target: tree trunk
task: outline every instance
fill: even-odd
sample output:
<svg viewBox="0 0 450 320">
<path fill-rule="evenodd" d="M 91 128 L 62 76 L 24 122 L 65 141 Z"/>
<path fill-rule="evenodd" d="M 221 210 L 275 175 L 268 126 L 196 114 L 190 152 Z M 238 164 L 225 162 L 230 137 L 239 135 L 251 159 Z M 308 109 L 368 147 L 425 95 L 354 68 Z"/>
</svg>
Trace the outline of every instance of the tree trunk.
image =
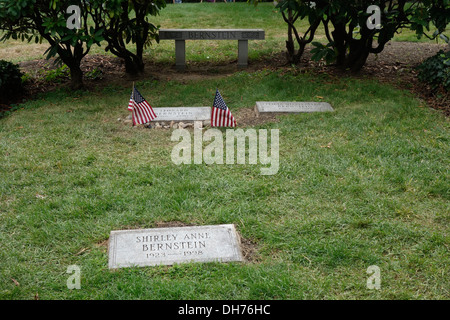
<svg viewBox="0 0 450 320">
<path fill-rule="evenodd" d="M 369 50 L 365 48 L 360 48 L 359 53 L 354 55 L 350 54 L 349 55 L 346 62 L 346 67 L 350 69 L 353 72 L 358 72 L 362 69 L 366 62 L 368 58 L 369 54 Z"/>
<path fill-rule="evenodd" d="M 337 52 L 336 65 L 340 67 L 345 67 L 346 61 L 347 46 L 346 39 L 347 34 L 346 29 L 346 25 L 343 23 L 338 23 L 332 22 L 334 26 L 334 31 L 331 32 L 334 42 L 334 48 L 335 48 Z"/>
<path fill-rule="evenodd" d="M 68 65 L 71 75 L 71 85 L 70 85 L 72 90 L 79 90 L 84 88 L 83 81 L 83 73 L 80 67 L 80 63 L 76 64 L 75 62 L 74 64 Z"/>
<path fill-rule="evenodd" d="M 143 61 L 136 56 L 135 57 L 128 55 L 124 57 L 125 63 L 126 73 L 132 75 L 136 75 L 143 72 L 144 70 L 144 65 Z"/>
<path fill-rule="evenodd" d="M 89 51 L 89 49 L 83 53 L 83 46 L 81 43 L 77 43 L 74 47 L 73 54 L 70 49 L 68 50 L 62 47 L 63 46 L 58 46 L 58 54 L 61 59 L 67 66 L 70 70 L 71 78 L 71 82 L 70 86 L 72 90 L 79 90 L 84 89 L 83 80 L 83 72 L 81 69 L 81 62 L 84 57 Z"/>
<path fill-rule="evenodd" d="M 342 67 L 346 69 L 350 69 L 351 71 L 356 72 L 360 71 L 365 64 L 370 53 L 367 47 L 367 39 L 361 38 L 363 39 L 352 39 L 348 44 L 347 42 L 346 48 L 348 47 L 345 58 L 345 62 L 343 63 Z"/>
<path fill-rule="evenodd" d="M 367 45 L 365 40 L 361 39 L 356 40 L 352 39 L 349 41 L 346 40 L 351 36 L 348 35 L 344 25 L 336 24 L 335 29 L 332 33 L 333 38 L 334 42 L 334 48 L 336 49 L 337 53 L 336 65 L 343 69 L 349 69 L 353 72 L 359 72 L 365 64 L 368 58 L 370 51 Z"/>
<path fill-rule="evenodd" d="M 286 47 L 287 51 L 286 56 L 287 54 L 287 59 L 290 64 L 294 63 L 295 47 L 292 32 L 292 28 L 290 24 L 288 24 L 288 39 L 286 42 Z M 292 24 L 292 10 L 290 9 L 288 9 L 288 19 Z"/>
<path fill-rule="evenodd" d="M 299 45 L 299 49 L 297 52 L 295 49 L 295 43 L 293 33 L 297 32 L 294 26 L 295 20 L 291 9 L 288 9 L 288 16 L 287 18 L 289 22 L 288 25 L 288 39 L 286 42 L 286 47 L 287 51 L 286 53 L 287 59 L 289 64 L 295 64 L 295 65 L 299 63 L 302 56 L 307 43 L 307 41 L 301 41 L 296 39 Z"/>
</svg>

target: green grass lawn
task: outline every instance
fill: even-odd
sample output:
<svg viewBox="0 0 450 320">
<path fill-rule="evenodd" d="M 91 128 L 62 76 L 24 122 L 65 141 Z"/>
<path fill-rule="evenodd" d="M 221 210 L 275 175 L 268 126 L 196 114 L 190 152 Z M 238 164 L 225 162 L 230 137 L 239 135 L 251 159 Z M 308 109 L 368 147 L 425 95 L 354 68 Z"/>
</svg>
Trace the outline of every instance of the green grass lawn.
<svg viewBox="0 0 450 320">
<path fill-rule="evenodd" d="M 327 101 L 336 112 L 281 116 L 280 121 L 260 124 L 255 129 L 280 129 L 280 169 L 275 176 L 260 176 L 261 165 L 174 165 L 171 160 L 171 130 L 133 128 L 116 119 L 128 116 L 127 106 L 131 87 L 114 86 L 82 92 L 72 92 L 64 88 L 41 95 L 10 115 L 0 119 L 0 299 L 33 299 L 37 293 L 40 299 L 449 299 L 449 221 L 449 122 L 442 114 L 429 108 L 409 93 L 369 79 L 341 78 L 306 73 L 298 75 L 285 71 L 239 72 L 229 76 L 217 76 L 202 80 L 140 81 L 137 86 L 146 99 L 155 107 L 212 105 L 216 86 L 233 112 L 252 107 L 259 101 Z M 246 243 L 252 243 L 255 251 L 249 261 L 242 263 L 211 263 L 108 270 L 107 242 L 111 230 L 151 228 L 173 220 L 189 225 L 234 224 Z M 271 4 L 262 4 L 256 8 L 244 4 L 203 4 L 168 5 L 157 19 L 161 27 L 242 27 L 266 29 L 267 41 L 251 41 L 250 49 L 256 57 L 284 50 L 285 26 Z M 236 45 L 222 41 L 215 50 L 205 41 L 191 41 L 187 46 L 189 61 L 205 61 L 204 54 L 216 61 L 227 61 L 236 50 Z M 160 62 L 173 59 L 173 40 L 156 45 L 148 57 Z M 368 290 L 366 269 L 372 265 L 380 266 L 381 290 Z M 69 290 L 66 285 L 70 264 L 81 267 L 81 290 Z"/>
</svg>

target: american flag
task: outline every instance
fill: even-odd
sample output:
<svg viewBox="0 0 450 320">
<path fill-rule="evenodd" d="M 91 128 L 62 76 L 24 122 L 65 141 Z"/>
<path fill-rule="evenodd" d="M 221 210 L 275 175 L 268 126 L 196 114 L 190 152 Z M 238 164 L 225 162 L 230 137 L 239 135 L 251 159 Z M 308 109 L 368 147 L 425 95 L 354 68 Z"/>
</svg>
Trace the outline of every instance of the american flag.
<svg viewBox="0 0 450 320">
<path fill-rule="evenodd" d="M 211 123 L 211 127 L 236 127 L 236 121 L 235 119 L 226 105 L 221 95 L 217 88 L 212 110 Z"/>
<path fill-rule="evenodd" d="M 130 101 L 128 106 L 128 110 L 132 111 L 133 125 L 140 124 L 144 124 L 149 122 L 156 118 L 156 114 L 154 112 L 152 108 L 135 87 L 133 87 L 133 91 L 131 95 Z"/>
</svg>

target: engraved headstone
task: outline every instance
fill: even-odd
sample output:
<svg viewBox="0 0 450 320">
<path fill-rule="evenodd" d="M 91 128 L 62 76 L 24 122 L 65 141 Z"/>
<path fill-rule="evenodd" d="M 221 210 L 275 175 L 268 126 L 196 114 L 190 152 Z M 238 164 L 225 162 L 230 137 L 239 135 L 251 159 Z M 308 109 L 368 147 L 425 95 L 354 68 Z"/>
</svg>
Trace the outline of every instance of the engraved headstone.
<svg viewBox="0 0 450 320">
<path fill-rule="evenodd" d="M 139 266 L 172 265 L 177 263 L 200 262 L 220 262 L 243 261 L 243 257 L 241 252 L 239 236 L 236 231 L 234 225 L 217 225 L 184 227 L 162 228 L 131 230 L 111 231 L 109 242 L 109 268 L 113 269 L 126 267 Z"/>
<path fill-rule="evenodd" d="M 263 102 L 259 101 L 256 102 L 255 111 L 257 115 L 264 113 L 300 113 L 317 112 L 321 112 L 334 111 L 330 104 L 326 102 L 281 102 L 283 101 L 269 102 L 265 101 Z"/>
<path fill-rule="evenodd" d="M 157 117 L 152 122 L 167 121 L 203 121 L 211 119 L 211 107 L 170 107 L 166 108 L 153 108 L 154 111 Z"/>
</svg>

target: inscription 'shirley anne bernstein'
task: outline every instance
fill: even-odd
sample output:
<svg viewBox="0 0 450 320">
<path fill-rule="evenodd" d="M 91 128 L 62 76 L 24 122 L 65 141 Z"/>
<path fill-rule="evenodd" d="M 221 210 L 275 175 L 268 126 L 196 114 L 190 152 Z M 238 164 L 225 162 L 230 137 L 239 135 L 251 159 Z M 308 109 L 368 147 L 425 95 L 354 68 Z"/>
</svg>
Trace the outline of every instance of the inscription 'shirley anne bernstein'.
<svg viewBox="0 0 450 320">
<path fill-rule="evenodd" d="M 142 243 L 142 251 L 145 252 L 149 251 L 149 252 L 169 250 L 188 249 L 200 249 L 206 247 L 206 240 L 211 238 L 207 232 L 196 232 L 192 233 L 186 233 L 180 239 L 178 234 L 145 235 L 141 236 L 136 236 L 136 243 Z"/>
<path fill-rule="evenodd" d="M 112 231 L 109 242 L 109 268 L 112 269 L 125 267 L 138 266 L 171 265 L 175 263 L 192 262 L 208 262 L 217 261 L 221 262 L 236 261 L 243 261 L 240 246 L 239 238 L 233 225 L 218 225 L 214 226 L 179 227 L 171 228 L 163 228 L 135 230 Z"/>
</svg>

